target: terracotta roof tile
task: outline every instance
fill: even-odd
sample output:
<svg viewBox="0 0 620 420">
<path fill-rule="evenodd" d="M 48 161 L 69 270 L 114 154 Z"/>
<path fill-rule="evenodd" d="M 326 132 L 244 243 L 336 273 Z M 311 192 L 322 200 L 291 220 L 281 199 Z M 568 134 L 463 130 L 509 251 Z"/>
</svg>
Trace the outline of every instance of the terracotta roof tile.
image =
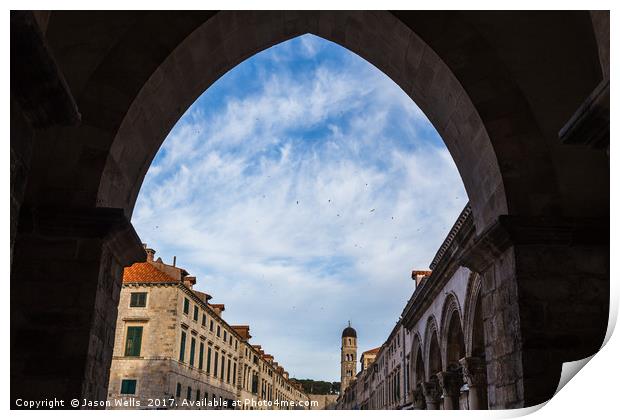
<svg viewBox="0 0 620 420">
<path fill-rule="evenodd" d="M 140 263 L 136 263 L 124 269 L 123 279 L 123 283 L 179 283 L 176 279 L 154 267 L 153 265 L 147 262 Z"/>
</svg>

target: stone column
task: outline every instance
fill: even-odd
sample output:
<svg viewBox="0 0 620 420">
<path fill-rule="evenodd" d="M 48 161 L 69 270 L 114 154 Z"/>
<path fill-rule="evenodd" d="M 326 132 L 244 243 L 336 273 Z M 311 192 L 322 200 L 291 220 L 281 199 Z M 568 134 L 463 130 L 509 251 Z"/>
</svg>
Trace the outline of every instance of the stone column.
<svg viewBox="0 0 620 420">
<path fill-rule="evenodd" d="M 459 392 L 462 385 L 462 375 L 457 371 L 448 371 L 444 372 L 439 372 L 437 376 L 443 397 L 443 410 L 453 410 L 459 408 L 458 401 Z"/>
<path fill-rule="evenodd" d="M 424 396 L 427 410 L 439 410 L 439 406 L 441 399 L 442 392 L 436 377 L 432 377 L 430 382 L 422 382 L 422 389 Z"/>
<path fill-rule="evenodd" d="M 546 218 L 538 217 L 500 216 L 497 222 L 479 235 L 460 260 L 463 265 L 481 274 L 482 315 L 484 326 L 488 389 L 488 408 L 493 409 L 506 409 L 532 406 L 547 401 L 553 396 L 558 384 L 563 363 L 588 357 L 600 349 L 606 332 L 609 309 L 609 219 Z"/>
<path fill-rule="evenodd" d="M 46 12 L 12 11 L 10 15 L 11 70 L 10 157 L 10 240 L 11 264 L 20 210 L 25 195 L 30 169 L 34 138 L 38 130 L 60 125 L 76 125 L 80 119 L 77 106 L 48 45 L 40 25 Z"/>
<path fill-rule="evenodd" d="M 463 368 L 463 377 L 468 386 L 468 397 L 469 409 L 475 410 L 488 409 L 483 402 L 487 399 L 483 397 L 486 395 L 486 367 L 482 359 L 475 357 L 467 357 L 460 360 L 460 363 Z"/>
<path fill-rule="evenodd" d="M 137 234 L 120 209 L 95 208 L 87 209 L 65 209 L 40 208 L 22 210 L 15 242 L 11 278 L 11 403 L 14 407 L 17 398 L 35 400 L 64 399 L 66 404 L 72 399 L 106 400 L 123 268 L 137 261 L 145 261 L 145 254 Z"/>
<path fill-rule="evenodd" d="M 414 409 L 421 410 L 425 409 L 425 402 L 424 395 L 422 389 L 419 387 L 412 391 L 412 397 L 413 405 Z"/>
</svg>

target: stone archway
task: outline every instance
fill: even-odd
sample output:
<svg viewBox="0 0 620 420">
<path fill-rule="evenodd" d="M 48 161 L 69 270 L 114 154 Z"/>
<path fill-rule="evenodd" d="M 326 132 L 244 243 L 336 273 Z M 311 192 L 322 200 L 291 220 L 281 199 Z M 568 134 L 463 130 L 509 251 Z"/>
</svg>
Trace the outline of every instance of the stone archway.
<svg viewBox="0 0 620 420">
<path fill-rule="evenodd" d="M 495 351 L 486 361 L 494 370 L 507 363 L 514 365 L 513 374 L 495 379 L 490 386 L 514 389 L 512 393 L 494 393 L 489 407 L 508 408 L 536 404 L 553 396 L 563 361 L 585 358 L 598 349 L 605 333 L 608 310 L 609 252 L 609 163 L 604 152 L 559 144 L 558 133 L 607 73 L 599 61 L 600 19 L 595 34 L 589 12 L 397 12 L 38 12 L 24 25 L 12 16 L 12 65 L 35 71 L 11 71 L 11 249 L 11 339 L 32 350 L 11 353 L 12 394 L 34 399 L 44 396 L 106 398 L 105 379 L 111 355 L 110 331 L 116 318 L 115 306 L 122 267 L 144 257 L 139 240 L 128 219 L 147 168 L 168 131 L 189 104 L 223 73 L 251 55 L 278 42 L 309 32 L 340 44 L 375 64 L 415 100 L 439 131 L 457 165 L 471 201 L 478 239 L 462 261 L 483 277 L 482 303 L 491 302 L 483 322 L 505 326 L 487 347 L 511 350 L 505 355 Z M 579 129 L 598 133 L 601 125 L 595 121 Z M 33 300 L 28 290 L 37 290 L 41 298 Z M 571 310 L 575 303 L 584 309 L 580 315 Z M 36 349 L 47 349 L 44 358 Z"/>
<path fill-rule="evenodd" d="M 426 405 L 422 387 L 422 383 L 426 380 L 425 367 L 423 355 L 422 344 L 419 334 L 415 333 L 412 345 L 412 349 L 411 353 L 412 357 L 411 370 L 411 378 L 410 385 L 412 392 L 412 398 L 414 409 L 425 409 Z"/>
<path fill-rule="evenodd" d="M 426 410 L 436 410 L 440 408 L 442 393 L 438 375 L 442 372 L 442 360 L 441 350 L 439 342 L 439 333 L 435 318 L 431 316 L 428 320 L 424 339 L 426 367 L 426 381 L 422 383 L 422 388 L 425 399 Z"/>
<path fill-rule="evenodd" d="M 460 406 L 460 390 L 463 384 L 463 379 L 461 367 L 459 362 L 465 355 L 465 346 L 464 337 L 461 320 L 461 313 L 457 298 L 453 293 L 450 293 L 445 300 L 442 315 L 442 329 L 441 340 L 444 370 L 439 375 L 439 379 L 443 394 L 444 409 L 458 409 Z"/>
<path fill-rule="evenodd" d="M 465 327 L 466 345 L 466 357 L 460 359 L 460 363 L 463 369 L 463 377 L 468 386 L 468 405 L 470 409 L 487 409 L 488 405 L 487 386 L 488 388 L 486 362 L 486 344 L 482 311 L 481 279 L 477 274 L 473 273 L 469 279 L 466 307 L 466 315 L 464 323 Z"/>
</svg>

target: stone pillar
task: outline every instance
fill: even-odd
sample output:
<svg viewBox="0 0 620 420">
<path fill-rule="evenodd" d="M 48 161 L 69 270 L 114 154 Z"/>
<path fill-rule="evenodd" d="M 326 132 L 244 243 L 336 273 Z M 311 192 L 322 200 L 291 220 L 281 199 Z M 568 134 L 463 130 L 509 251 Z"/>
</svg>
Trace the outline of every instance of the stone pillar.
<svg viewBox="0 0 620 420">
<path fill-rule="evenodd" d="M 412 391 L 412 394 L 413 408 L 417 410 L 421 410 L 425 409 L 425 400 L 424 395 L 422 389 L 419 387 Z"/>
<path fill-rule="evenodd" d="M 16 399 L 45 400 L 56 398 L 64 400 L 66 405 L 72 399 L 106 400 L 123 268 L 137 261 L 145 261 L 145 255 L 138 236 L 120 209 L 95 208 L 91 209 L 39 209 L 22 209 L 15 241 L 11 278 L 11 404 L 15 406 Z"/>
<path fill-rule="evenodd" d="M 40 27 L 44 20 L 44 15 L 50 12 L 11 11 L 10 18 L 11 79 L 10 144 L 10 260 L 12 265 L 13 251 L 21 205 L 24 200 L 33 150 L 33 144 L 37 130 L 59 125 L 73 125 L 79 122 L 80 116 L 76 104 L 60 70 L 57 65 Z"/>
<path fill-rule="evenodd" d="M 440 410 L 439 404 L 440 406 L 442 392 L 436 377 L 432 377 L 430 382 L 422 382 L 422 389 L 425 400 L 427 410 Z"/>
<path fill-rule="evenodd" d="M 482 359 L 475 357 L 467 357 L 460 360 L 460 363 L 463 369 L 463 377 L 468 386 L 468 405 L 470 410 L 478 410 L 487 409 L 486 404 L 486 389 L 487 384 L 486 379 L 486 367 Z"/>
<path fill-rule="evenodd" d="M 488 386 L 488 403 L 490 409 L 508 409 L 536 405 L 549 400 L 557 388 L 563 362 L 586 358 L 598 351 L 606 333 L 609 303 L 609 220 L 500 216 L 497 222 L 479 235 L 461 259 L 462 264 L 481 274 L 482 282 L 481 290 Z"/>
<path fill-rule="evenodd" d="M 443 410 L 453 410 L 459 408 L 458 401 L 459 393 L 463 382 L 462 379 L 462 375 L 457 371 L 448 371 L 444 372 L 439 372 L 437 376 L 443 397 Z"/>
</svg>

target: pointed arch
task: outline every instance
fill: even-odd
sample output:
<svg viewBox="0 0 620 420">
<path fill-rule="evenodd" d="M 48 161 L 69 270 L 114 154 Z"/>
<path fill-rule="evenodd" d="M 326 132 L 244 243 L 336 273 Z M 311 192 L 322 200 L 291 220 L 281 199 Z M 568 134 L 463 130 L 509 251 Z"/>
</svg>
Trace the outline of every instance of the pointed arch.
<svg viewBox="0 0 620 420">
<path fill-rule="evenodd" d="M 474 326 L 482 323 L 482 306 L 481 291 L 482 283 L 481 276 L 477 273 L 471 272 L 468 281 L 467 291 L 465 305 L 463 325 L 463 329 L 465 341 L 465 348 L 467 356 L 472 356 L 474 352 L 473 336 L 474 336 L 474 328 L 482 328 L 481 334 L 485 334 L 481 325 Z M 478 342 L 480 338 L 478 333 L 477 334 Z"/>
<path fill-rule="evenodd" d="M 455 294 L 451 291 L 447 296 L 444 301 L 441 318 L 441 338 L 440 342 L 442 351 L 443 361 L 442 363 L 445 369 L 450 366 L 454 367 L 458 367 L 458 361 L 461 357 L 465 357 L 465 346 L 463 330 L 463 318 L 460 304 Z"/>
<path fill-rule="evenodd" d="M 411 356 L 411 369 L 411 387 L 413 390 L 417 389 L 420 383 L 426 380 L 425 371 L 424 354 L 422 345 L 423 343 L 419 333 L 417 331 L 414 333 L 414 337 L 412 341 Z"/>
<path fill-rule="evenodd" d="M 426 371 L 426 380 L 428 381 L 430 377 L 441 371 L 443 367 L 442 362 L 441 349 L 439 345 L 439 332 L 435 318 L 432 314 L 427 321 L 424 339 L 424 350 L 425 358 L 424 356 Z"/>
</svg>

